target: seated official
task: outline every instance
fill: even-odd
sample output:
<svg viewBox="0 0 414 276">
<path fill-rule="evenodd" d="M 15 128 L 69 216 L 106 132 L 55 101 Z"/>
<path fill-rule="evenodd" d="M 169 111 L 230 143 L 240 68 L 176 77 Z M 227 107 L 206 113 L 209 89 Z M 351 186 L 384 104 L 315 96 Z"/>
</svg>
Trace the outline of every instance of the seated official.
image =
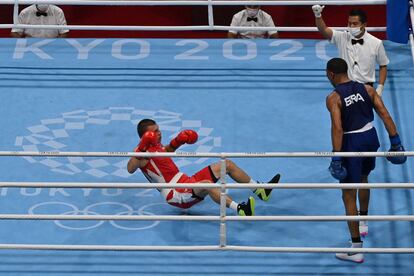
<svg viewBox="0 0 414 276">
<path fill-rule="evenodd" d="M 260 9 L 260 6 L 254 5 L 246 5 L 245 9 L 235 14 L 232 19 L 230 27 L 275 27 L 274 23 L 271 16 L 267 13 Z M 229 30 L 227 38 L 243 38 L 247 39 L 264 38 L 278 38 L 278 31 L 243 31 Z"/>
<path fill-rule="evenodd" d="M 18 20 L 18 24 L 35 25 L 67 25 L 65 17 L 63 11 L 58 7 L 54 5 L 44 4 L 34 4 L 22 10 L 19 15 Z M 22 29 L 15 28 L 11 30 L 11 36 L 17 38 L 33 37 L 38 38 L 63 38 L 67 36 L 69 30 L 65 29 Z"/>
</svg>

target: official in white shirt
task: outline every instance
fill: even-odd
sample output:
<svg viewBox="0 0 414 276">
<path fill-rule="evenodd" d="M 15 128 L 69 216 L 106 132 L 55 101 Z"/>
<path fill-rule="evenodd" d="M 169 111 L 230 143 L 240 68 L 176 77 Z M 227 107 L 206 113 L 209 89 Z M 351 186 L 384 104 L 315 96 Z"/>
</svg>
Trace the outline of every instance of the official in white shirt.
<svg viewBox="0 0 414 276">
<path fill-rule="evenodd" d="M 19 15 L 18 23 L 22 24 L 33 25 L 67 25 L 64 13 L 60 8 L 54 5 L 44 4 L 34 4 L 22 10 Z M 70 30 L 64 29 L 19 29 L 15 28 L 11 30 L 11 36 L 18 38 L 30 37 L 41 38 L 57 38 L 66 37 L 69 31 Z"/>
<path fill-rule="evenodd" d="M 275 27 L 274 23 L 271 16 L 267 13 L 260 9 L 260 6 L 252 5 L 246 5 L 245 9 L 235 14 L 232 19 L 230 27 Z M 278 31 L 242 31 L 230 30 L 228 33 L 228 38 L 244 38 L 248 39 L 263 38 L 278 38 Z"/>
<path fill-rule="evenodd" d="M 377 63 L 379 66 L 379 75 L 378 84 L 376 89 L 377 93 L 381 96 L 384 88 L 384 84 L 387 76 L 387 67 L 389 60 L 386 54 L 382 41 L 370 34 L 366 31 L 367 21 L 367 17 L 365 12 L 361 10 L 351 10 L 348 19 L 348 31 L 340 31 L 334 30 L 326 26 L 321 14 L 324 6 L 314 5 L 312 9 L 315 15 L 316 26 L 321 34 L 337 46 L 339 52 L 339 56 L 347 62 L 348 66 L 348 76 L 353 80 L 373 86 L 376 80 L 375 75 L 375 68 Z"/>
</svg>

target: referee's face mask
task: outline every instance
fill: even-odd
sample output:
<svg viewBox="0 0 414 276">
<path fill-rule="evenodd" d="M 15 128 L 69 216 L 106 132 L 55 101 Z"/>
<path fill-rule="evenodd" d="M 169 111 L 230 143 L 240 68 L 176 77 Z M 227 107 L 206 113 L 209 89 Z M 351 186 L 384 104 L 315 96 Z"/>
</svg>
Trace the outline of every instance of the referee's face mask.
<svg viewBox="0 0 414 276">
<path fill-rule="evenodd" d="M 349 16 L 348 21 L 348 31 L 353 37 L 357 37 L 361 36 L 364 32 L 365 31 L 366 23 L 362 23 L 360 20 L 359 16 Z"/>
<path fill-rule="evenodd" d="M 245 5 L 247 14 L 250 17 L 256 17 L 257 13 L 258 14 L 260 7 L 261 6 L 257 6 L 247 5 L 246 7 Z"/>
<path fill-rule="evenodd" d="M 42 12 L 46 12 L 48 10 L 49 4 L 36 4 L 36 7 L 38 11 Z"/>
</svg>

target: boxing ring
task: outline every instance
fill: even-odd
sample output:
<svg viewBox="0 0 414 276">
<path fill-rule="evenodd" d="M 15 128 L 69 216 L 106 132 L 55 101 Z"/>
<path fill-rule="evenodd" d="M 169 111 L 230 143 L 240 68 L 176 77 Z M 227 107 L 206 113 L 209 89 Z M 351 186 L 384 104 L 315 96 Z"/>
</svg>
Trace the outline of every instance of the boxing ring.
<svg viewBox="0 0 414 276">
<path fill-rule="evenodd" d="M 376 126 L 381 143 L 380 153 L 343 153 L 338 155 L 377 155 L 377 166 L 370 179 L 371 196 L 370 215 L 366 217 L 344 216 L 340 188 L 361 186 L 361 184 L 335 184 L 327 169 L 330 156 L 330 122 L 324 99 L 332 89 L 324 73 L 326 60 L 336 55 L 335 49 L 325 41 L 311 40 L 241 41 L 220 40 L 96 39 L 29 40 L 1 39 L 0 94 L 4 107 L 0 110 L 3 133 L 0 139 L 0 191 L 2 211 L 0 215 L 0 245 L 1 253 L 0 275 L 125 275 L 346 275 L 350 274 L 383 275 L 411 275 L 414 238 L 413 177 L 413 103 L 414 71 L 409 46 L 384 42 L 391 61 L 383 98 L 398 126 L 408 159 L 402 167 L 393 165 L 385 161 L 389 144 L 385 130 L 376 117 Z M 208 199 L 186 211 L 165 204 L 154 187 L 173 187 L 178 184 L 151 184 L 139 173 L 130 176 L 126 171 L 126 162 L 137 142 L 135 123 L 146 116 L 159 121 L 165 143 L 181 129 L 192 128 L 199 133 L 200 140 L 194 145 L 186 145 L 177 153 L 160 154 L 172 156 L 183 171 L 190 174 L 209 164 L 230 158 L 255 179 L 265 182 L 276 172 L 283 174 L 281 184 L 235 184 L 223 177 L 220 182 L 206 187 L 217 187 L 240 202 L 246 200 L 250 187 L 269 185 L 275 189 L 269 202 L 256 202 L 256 217 L 239 217 Z M 345 220 L 370 220 L 370 233 L 364 240 L 364 248 L 349 248 L 347 241 L 349 236 Z M 341 262 L 332 257 L 332 252 L 367 252 L 364 265 Z"/>
</svg>

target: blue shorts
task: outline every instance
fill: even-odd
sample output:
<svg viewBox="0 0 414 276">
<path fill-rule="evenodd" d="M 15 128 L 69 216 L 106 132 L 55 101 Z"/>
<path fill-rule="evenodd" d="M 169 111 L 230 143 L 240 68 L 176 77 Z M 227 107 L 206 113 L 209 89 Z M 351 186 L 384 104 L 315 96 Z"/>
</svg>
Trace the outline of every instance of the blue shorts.
<svg viewBox="0 0 414 276">
<path fill-rule="evenodd" d="M 380 146 L 378 137 L 375 128 L 369 130 L 361 133 L 344 134 L 343 137 L 342 152 L 376 152 Z M 375 168 L 375 157 L 348 157 L 343 159 L 343 164 L 347 171 L 347 177 L 340 183 L 360 183 L 362 179 L 362 176 L 368 176 L 371 171 Z"/>
</svg>

